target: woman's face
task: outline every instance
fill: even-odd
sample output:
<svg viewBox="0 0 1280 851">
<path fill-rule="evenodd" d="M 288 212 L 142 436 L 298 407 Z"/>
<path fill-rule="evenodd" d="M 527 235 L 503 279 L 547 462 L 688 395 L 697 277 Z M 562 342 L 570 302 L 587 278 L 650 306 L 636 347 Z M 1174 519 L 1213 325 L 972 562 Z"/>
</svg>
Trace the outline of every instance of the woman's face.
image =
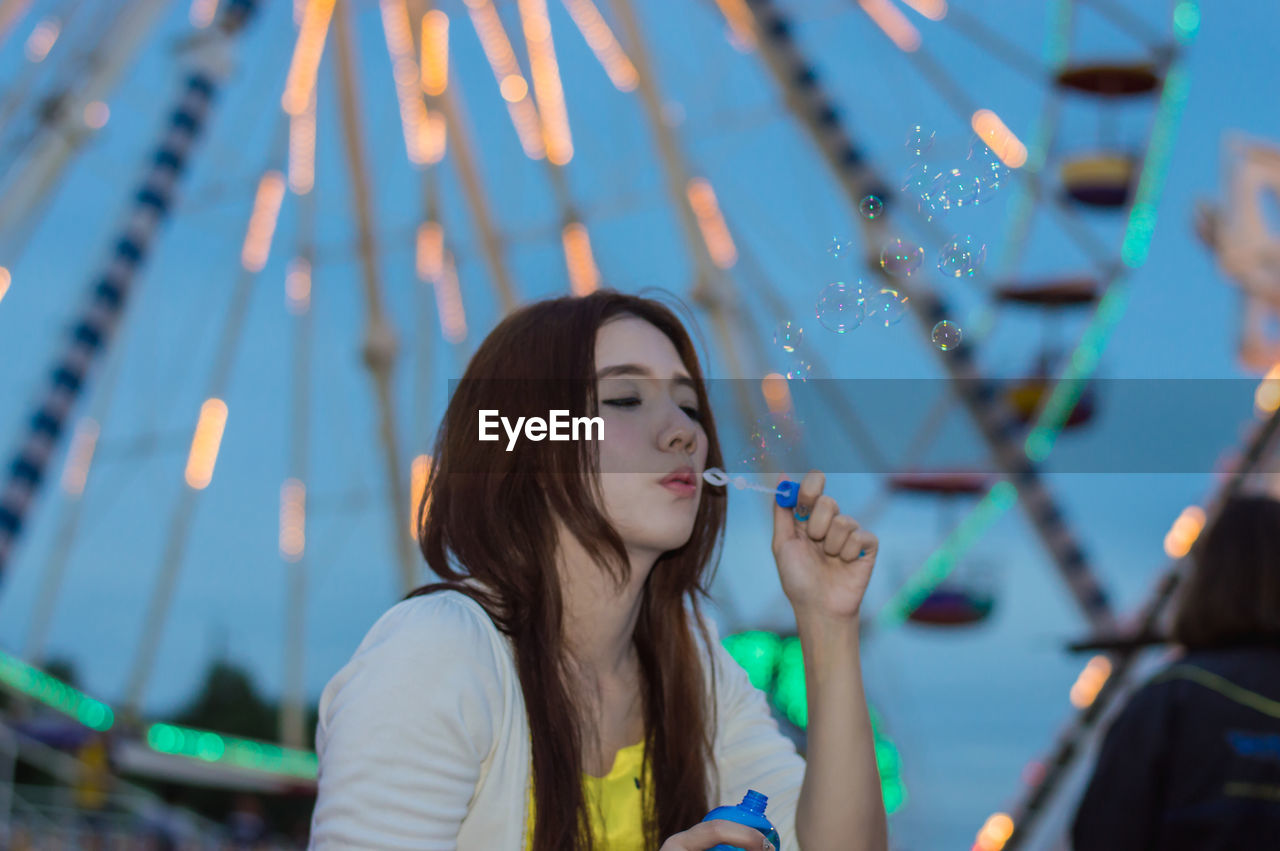
<svg viewBox="0 0 1280 851">
<path fill-rule="evenodd" d="M 604 421 L 603 438 L 598 444 L 604 512 L 631 553 L 645 552 L 655 557 L 685 544 L 690 537 L 699 504 L 708 445 L 692 380 L 672 342 L 658 328 L 639 318 L 626 316 L 607 322 L 598 330 L 595 353 L 599 414 Z M 683 481 L 670 481 L 672 473 Z"/>
</svg>

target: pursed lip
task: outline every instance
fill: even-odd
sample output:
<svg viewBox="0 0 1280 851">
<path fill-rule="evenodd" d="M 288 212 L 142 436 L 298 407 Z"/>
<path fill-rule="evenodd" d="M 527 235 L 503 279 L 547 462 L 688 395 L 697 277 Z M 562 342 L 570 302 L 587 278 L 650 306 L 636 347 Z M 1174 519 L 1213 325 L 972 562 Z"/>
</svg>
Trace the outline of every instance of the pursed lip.
<svg viewBox="0 0 1280 851">
<path fill-rule="evenodd" d="M 696 486 L 696 479 L 693 468 L 689 466 L 684 466 L 672 472 L 662 479 L 660 484 L 682 483 L 692 487 Z"/>
</svg>

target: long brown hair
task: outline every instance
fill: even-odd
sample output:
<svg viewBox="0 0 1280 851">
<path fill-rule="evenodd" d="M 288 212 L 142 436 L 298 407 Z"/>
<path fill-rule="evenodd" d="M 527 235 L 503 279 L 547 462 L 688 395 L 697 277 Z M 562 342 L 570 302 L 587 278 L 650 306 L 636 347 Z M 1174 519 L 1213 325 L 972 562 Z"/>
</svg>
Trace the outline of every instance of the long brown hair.
<svg viewBox="0 0 1280 851">
<path fill-rule="evenodd" d="M 1229 501 L 1213 525 L 1206 531 L 1203 546 L 1196 549 L 1192 569 L 1181 590 L 1173 625 L 1173 637 L 1179 644 L 1195 649 L 1241 644 L 1280 644 L 1280 501 L 1264 496 L 1238 496 Z"/>
<path fill-rule="evenodd" d="M 409 597 L 447 589 L 463 591 L 481 604 L 512 644 L 531 731 L 536 821 L 532 851 L 589 851 L 593 848 L 581 779 L 583 710 L 570 691 L 561 632 L 563 598 L 554 561 L 557 547 L 555 517 L 622 587 L 631 572 L 623 542 L 600 509 L 595 442 L 518 442 L 514 448 L 477 440 L 480 409 L 500 409 L 503 416 L 543 416 L 556 409 L 597 416 L 595 348 L 598 330 L 609 321 L 629 314 L 651 323 L 672 342 L 694 383 L 708 441 L 707 466 L 724 465 L 696 350 L 677 316 L 661 302 L 603 289 L 585 297 L 563 297 L 529 304 L 503 320 L 484 340 L 455 388 L 434 444 L 433 462 L 420 509 L 419 545 L 428 565 L 445 581 L 422 586 Z M 703 492 L 691 537 L 681 548 L 663 554 L 646 582 L 634 639 L 642 674 L 646 762 L 653 781 L 654 800 L 642 789 L 646 847 L 658 848 L 662 839 L 698 823 L 710 809 L 708 779 L 713 753 L 702 668 L 685 607 L 690 605 L 705 644 L 710 642 L 698 602 L 708 598 L 709 575 L 723 539 L 725 503 Z M 483 590 L 460 584 L 468 575 L 483 583 Z"/>
</svg>

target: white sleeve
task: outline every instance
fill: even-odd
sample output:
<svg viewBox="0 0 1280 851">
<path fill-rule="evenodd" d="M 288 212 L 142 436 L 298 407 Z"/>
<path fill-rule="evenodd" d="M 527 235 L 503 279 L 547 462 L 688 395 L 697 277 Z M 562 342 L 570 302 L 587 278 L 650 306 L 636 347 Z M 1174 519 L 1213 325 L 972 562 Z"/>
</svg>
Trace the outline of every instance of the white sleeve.
<svg viewBox="0 0 1280 851">
<path fill-rule="evenodd" d="M 717 805 L 738 805 L 750 788 L 768 797 L 765 815 L 778 831 L 782 851 L 798 851 L 795 829 L 796 812 L 807 763 L 798 753 L 794 743 L 782 733 L 768 706 L 766 694 L 751 684 L 748 674 L 723 646 L 714 623 L 707 619 L 716 667 L 716 697 L 718 704 L 718 728 L 716 745 L 722 800 L 713 803 Z"/>
<path fill-rule="evenodd" d="M 480 614 L 446 592 L 412 598 L 393 606 L 371 629 L 349 662 L 329 681 L 321 697 L 317 744 L 319 775 L 309 848 L 316 849 L 421 849 L 425 851 L 452 851 L 479 778 L 481 764 L 492 747 L 504 700 L 497 657 Z"/>
</svg>

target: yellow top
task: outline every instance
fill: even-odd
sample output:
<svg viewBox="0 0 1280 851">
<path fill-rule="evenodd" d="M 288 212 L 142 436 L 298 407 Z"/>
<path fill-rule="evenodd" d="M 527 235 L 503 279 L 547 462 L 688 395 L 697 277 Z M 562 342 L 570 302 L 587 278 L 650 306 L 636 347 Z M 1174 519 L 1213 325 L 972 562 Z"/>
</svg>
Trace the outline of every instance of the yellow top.
<svg viewBox="0 0 1280 851">
<path fill-rule="evenodd" d="M 599 778 L 583 773 L 583 780 L 592 834 L 596 847 L 610 851 L 651 851 L 644 846 L 641 783 L 646 785 L 652 800 L 652 778 L 644 769 L 644 741 L 618 750 L 612 769 L 606 777 Z M 528 792 L 528 818 L 526 827 L 525 848 L 531 848 L 535 816 L 535 804 L 531 780 Z"/>
</svg>

